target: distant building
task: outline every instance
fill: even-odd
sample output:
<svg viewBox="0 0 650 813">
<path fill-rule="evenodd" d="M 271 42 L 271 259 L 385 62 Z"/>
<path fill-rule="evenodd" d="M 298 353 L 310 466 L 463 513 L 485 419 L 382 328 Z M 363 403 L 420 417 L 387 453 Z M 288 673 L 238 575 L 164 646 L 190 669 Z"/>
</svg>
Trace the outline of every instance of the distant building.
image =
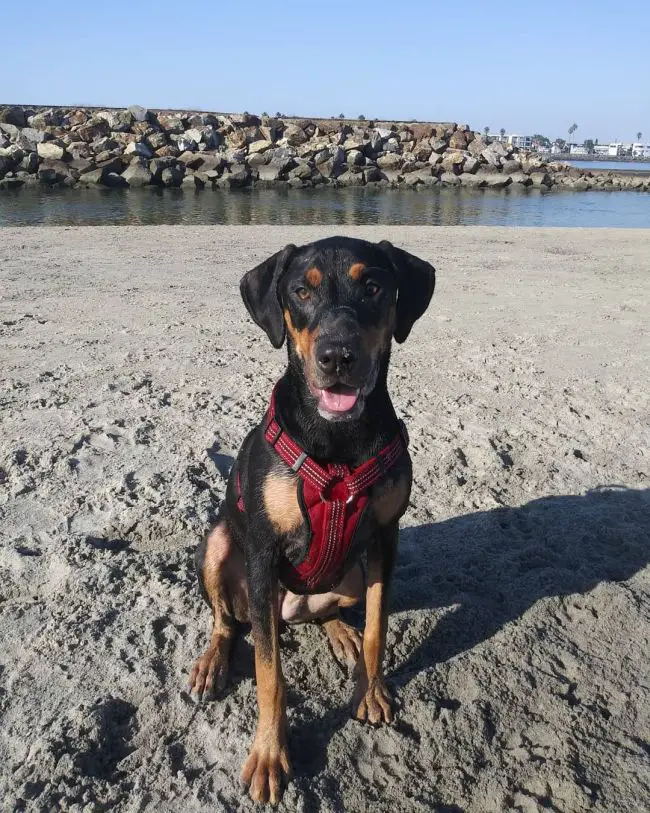
<svg viewBox="0 0 650 813">
<path fill-rule="evenodd" d="M 532 140 L 533 142 L 532 136 L 527 136 L 516 134 L 511 134 L 489 133 L 487 137 L 488 141 L 493 142 L 507 143 L 514 147 L 524 150 L 531 150 L 533 147 Z"/>
<path fill-rule="evenodd" d="M 596 156 L 609 156 L 609 145 L 603 145 L 597 144 L 599 145 L 594 145 L 593 151 Z"/>
<path fill-rule="evenodd" d="M 624 145 L 620 142 L 613 142 L 608 145 L 608 157 L 618 157 L 624 154 Z"/>
<path fill-rule="evenodd" d="M 583 144 L 579 145 L 580 144 L 571 144 L 569 149 L 570 155 L 588 155 L 589 151 L 587 147 Z"/>
<path fill-rule="evenodd" d="M 650 158 L 650 144 L 632 143 L 631 154 L 633 158 Z"/>
</svg>

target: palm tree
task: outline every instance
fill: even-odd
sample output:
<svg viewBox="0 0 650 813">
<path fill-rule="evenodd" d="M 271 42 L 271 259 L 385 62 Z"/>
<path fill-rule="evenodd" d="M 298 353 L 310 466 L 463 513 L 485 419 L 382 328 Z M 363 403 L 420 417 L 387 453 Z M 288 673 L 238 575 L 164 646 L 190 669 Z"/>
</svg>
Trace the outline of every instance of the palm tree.
<svg viewBox="0 0 650 813">
<path fill-rule="evenodd" d="M 637 142 L 641 142 L 642 136 L 643 135 L 641 131 L 640 131 L 636 133 L 637 137 Z"/>
<path fill-rule="evenodd" d="M 500 130 L 500 134 L 503 139 L 504 136 L 506 131 L 505 128 L 502 127 Z"/>
<path fill-rule="evenodd" d="M 569 138 L 569 143 L 571 142 L 571 138 L 574 132 L 578 129 L 578 125 L 575 123 L 570 126 L 568 130 Z"/>
<path fill-rule="evenodd" d="M 488 137 L 490 130 L 489 126 L 485 126 L 483 129 L 486 139 Z"/>
</svg>

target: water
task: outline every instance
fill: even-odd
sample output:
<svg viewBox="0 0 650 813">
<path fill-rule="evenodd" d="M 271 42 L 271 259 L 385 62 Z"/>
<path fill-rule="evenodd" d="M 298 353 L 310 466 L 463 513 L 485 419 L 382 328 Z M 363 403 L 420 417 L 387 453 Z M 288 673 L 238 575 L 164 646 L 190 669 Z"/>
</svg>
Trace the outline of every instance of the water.
<svg viewBox="0 0 650 813">
<path fill-rule="evenodd" d="M 572 160 L 565 162 L 570 165 L 586 171 L 601 170 L 632 172 L 636 174 L 643 174 L 650 173 L 650 162 L 628 161 L 582 161 Z"/>
<path fill-rule="evenodd" d="M 371 224 L 425 225 L 555 226 L 566 227 L 650 227 L 650 193 L 619 191 L 561 192 L 464 190 L 460 189 L 384 190 L 358 188 L 302 190 L 255 190 L 187 192 L 180 190 L 123 190 L 89 189 L 55 190 L 36 188 L 0 192 L 0 226 L 47 225 L 111 225 L 204 224 L 358 225 Z"/>
</svg>

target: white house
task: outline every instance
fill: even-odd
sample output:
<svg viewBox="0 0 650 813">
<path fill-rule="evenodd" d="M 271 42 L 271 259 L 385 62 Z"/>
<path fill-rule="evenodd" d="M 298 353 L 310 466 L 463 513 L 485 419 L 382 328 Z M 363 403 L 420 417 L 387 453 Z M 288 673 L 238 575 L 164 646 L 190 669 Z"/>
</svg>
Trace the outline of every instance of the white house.
<svg viewBox="0 0 650 813">
<path fill-rule="evenodd" d="M 637 143 L 632 143 L 631 154 L 633 158 L 650 158 L 650 144 Z"/>
<path fill-rule="evenodd" d="M 594 146 L 593 151 L 595 156 L 609 156 L 609 145 L 607 144 L 603 145 L 599 144 Z"/>
<path fill-rule="evenodd" d="M 506 143 L 523 150 L 532 150 L 532 136 L 526 136 L 517 134 L 513 134 L 489 133 L 487 137 L 489 141 Z"/>
<path fill-rule="evenodd" d="M 623 148 L 623 144 L 620 142 L 613 142 L 609 144 L 608 151 L 608 155 L 611 157 L 618 157 L 622 155 L 624 151 Z"/>
<path fill-rule="evenodd" d="M 570 144 L 570 155 L 588 155 L 589 153 L 587 147 L 583 144 L 580 145 L 576 144 Z"/>
</svg>

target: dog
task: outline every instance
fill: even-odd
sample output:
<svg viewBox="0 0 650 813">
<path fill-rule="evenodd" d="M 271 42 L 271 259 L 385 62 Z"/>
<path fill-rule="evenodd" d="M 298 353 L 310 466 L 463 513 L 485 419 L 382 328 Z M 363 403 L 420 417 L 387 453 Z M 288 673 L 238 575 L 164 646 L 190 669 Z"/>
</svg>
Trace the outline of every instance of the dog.
<svg viewBox="0 0 650 813">
<path fill-rule="evenodd" d="M 254 801 L 276 804 L 291 773 L 286 731 L 286 688 L 281 668 L 278 623 L 316 621 L 323 627 L 336 660 L 355 666 L 354 717 L 374 725 L 393 722 L 392 699 L 382 671 L 388 612 L 387 596 L 396 557 L 398 523 L 408 504 L 413 476 L 406 432 L 395 412 L 386 386 L 392 339 L 403 343 L 428 306 L 435 288 L 435 269 L 428 263 L 386 241 L 375 243 L 344 237 L 331 237 L 299 247 L 290 244 L 244 275 L 239 288 L 247 311 L 277 349 L 287 342 L 289 364 L 274 389 L 265 418 L 248 434 L 234 463 L 214 527 L 197 549 L 196 560 L 200 589 L 214 616 L 210 644 L 190 671 L 189 690 L 199 700 L 212 698 L 225 688 L 236 622 L 251 623 L 255 653 L 255 668 L 259 715 L 255 737 L 241 775 Z M 343 621 L 339 611 L 358 602 L 365 593 L 366 615 L 363 635 Z"/>
</svg>

